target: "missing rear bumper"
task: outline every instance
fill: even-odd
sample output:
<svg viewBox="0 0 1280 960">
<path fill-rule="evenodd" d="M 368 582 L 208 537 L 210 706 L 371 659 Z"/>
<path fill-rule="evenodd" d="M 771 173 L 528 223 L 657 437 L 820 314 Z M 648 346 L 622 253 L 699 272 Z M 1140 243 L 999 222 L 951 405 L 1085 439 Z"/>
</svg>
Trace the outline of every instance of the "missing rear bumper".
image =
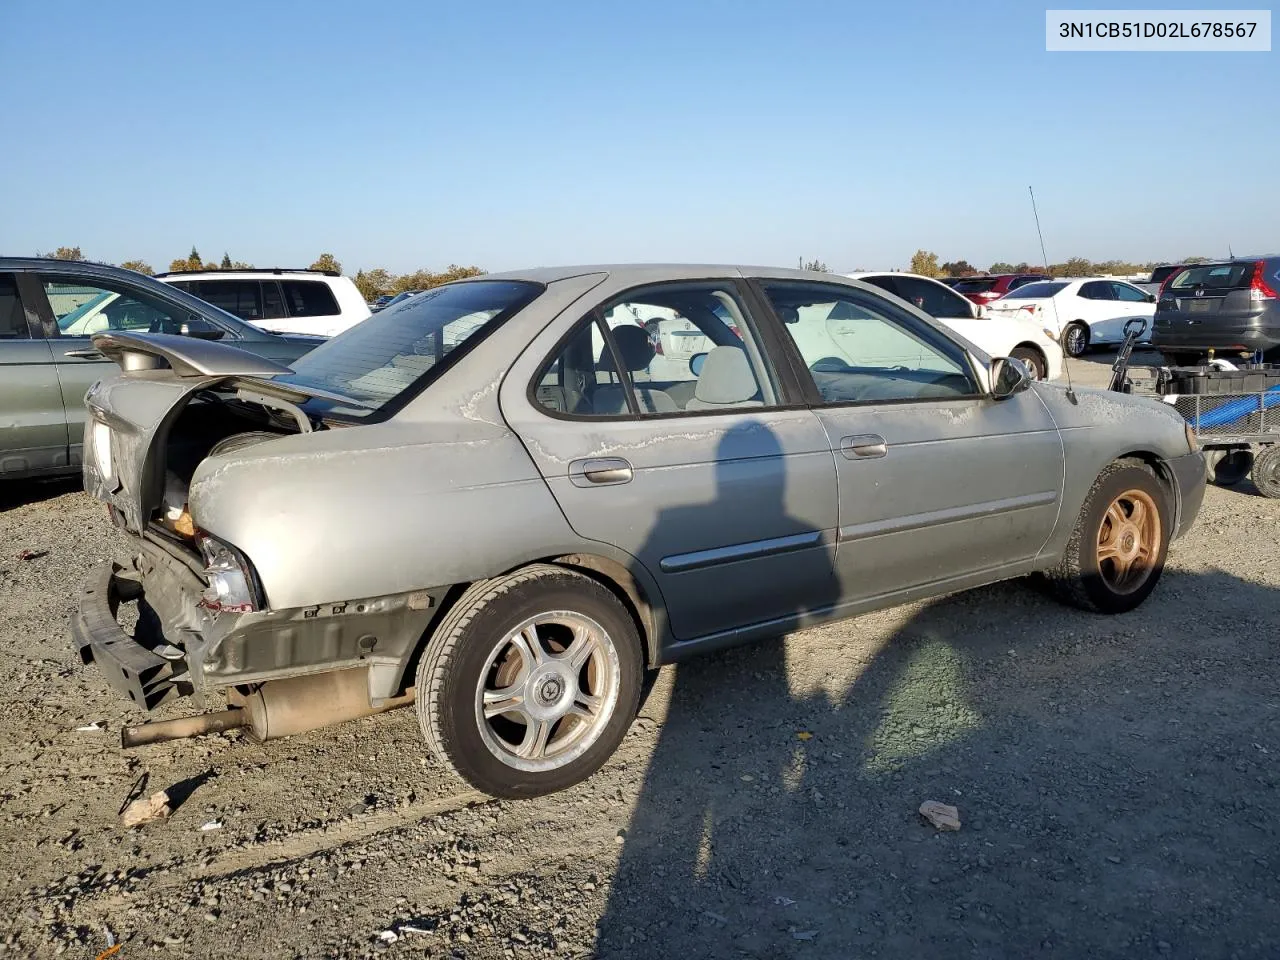
<svg viewBox="0 0 1280 960">
<path fill-rule="evenodd" d="M 110 686 L 146 710 L 192 692 L 185 660 L 160 656 L 126 631 L 117 620 L 121 602 L 138 601 L 140 609 L 139 631 L 150 618 L 144 591 L 137 572 L 112 561 L 95 567 L 81 588 L 78 609 L 72 620 L 73 644 L 84 664 L 97 664 Z"/>
</svg>

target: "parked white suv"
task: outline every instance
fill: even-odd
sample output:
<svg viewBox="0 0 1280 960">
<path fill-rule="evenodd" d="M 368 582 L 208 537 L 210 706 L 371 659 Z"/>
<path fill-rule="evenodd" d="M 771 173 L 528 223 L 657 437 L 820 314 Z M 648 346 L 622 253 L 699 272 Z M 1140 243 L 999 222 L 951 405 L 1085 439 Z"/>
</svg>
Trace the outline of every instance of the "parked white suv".
<svg viewBox="0 0 1280 960">
<path fill-rule="evenodd" d="M 175 286 L 262 329 L 274 332 L 333 336 L 369 317 L 372 312 L 351 279 L 331 271 L 274 268 L 258 270 L 181 271 L 158 274 L 157 279 Z"/>
</svg>

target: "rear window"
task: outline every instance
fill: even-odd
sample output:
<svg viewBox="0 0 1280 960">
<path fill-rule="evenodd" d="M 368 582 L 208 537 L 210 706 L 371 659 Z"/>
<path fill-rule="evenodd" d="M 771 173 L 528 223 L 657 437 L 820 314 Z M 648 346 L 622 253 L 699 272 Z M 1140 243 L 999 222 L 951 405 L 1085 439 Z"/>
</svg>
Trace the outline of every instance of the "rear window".
<svg viewBox="0 0 1280 960">
<path fill-rule="evenodd" d="M 1152 272 L 1148 282 L 1155 283 L 1163 283 L 1171 274 L 1180 269 L 1180 265 L 1168 265 L 1155 268 Z"/>
<path fill-rule="evenodd" d="M 1067 283 L 1061 282 L 1041 281 L 1028 284 L 1019 288 L 1013 293 L 1007 295 L 1005 299 L 1013 300 L 1018 299 L 1038 299 L 1051 298 L 1066 288 Z"/>
<path fill-rule="evenodd" d="M 963 294 L 988 292 L 993 289 L 998 282 L 998 278 L 968 278 L 956 282 L 953 287 L 957 292 Z"/>
<path fill-rule="evenodd" d="M 281 286 L 289 317 L 317 317 L 338 315 L 340 311 L 332 292 L 326 283 L 319 281 L 293 280 L 281 280 Z"/>
<path fill-rule="evenodd" d="M 293 363 L 293 374 L 276 377 L 275 381 L 313 387 L 352 399 L 355 404 L 344 404 L 337 400 L 313 400 L 308 404 L 345 417 L 366 417 L 402 397 L 422 389 L 441 374 L 463 352 L 537 297 L 544 290 L 541 285 L 523 281 L 484 280 L 446 285 L 415 296 L 393 312 L 382 311 L 324 343 Z"/>
<path fill-rule="evenodd" d="M 1199 265 L 1185 269 L 1174 277 L 1170 284 L 1170 289 L 1185 289 L 1202 288 L 1206 290 L 1220 289 L 1229 290 L 1249 287 L 1251 281 L 1254 263 L 1250 262 L 1232 263 Z"/>
</svg>

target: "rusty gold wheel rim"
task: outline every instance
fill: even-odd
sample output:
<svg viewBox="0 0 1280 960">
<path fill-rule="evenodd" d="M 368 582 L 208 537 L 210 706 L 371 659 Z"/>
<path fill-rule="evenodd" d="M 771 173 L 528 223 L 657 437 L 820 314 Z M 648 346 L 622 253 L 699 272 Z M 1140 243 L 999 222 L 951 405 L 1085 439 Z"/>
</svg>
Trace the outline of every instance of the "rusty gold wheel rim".
<svg viewBox="0 0 1280 960">
<path fill-rule="evenodd" d="M 1100 525 L 1097 542 L 1097 557 L 1099 573 L 1110 589 L 1117 594 L 1130 594 L 1142 587 L 1152 574 L 1161 543 L 1161 520 L 1159 511 L 1151 495 L 1142 490 L 1132 489 L 1119 494 L 1109 506 Z"/>
</svg>

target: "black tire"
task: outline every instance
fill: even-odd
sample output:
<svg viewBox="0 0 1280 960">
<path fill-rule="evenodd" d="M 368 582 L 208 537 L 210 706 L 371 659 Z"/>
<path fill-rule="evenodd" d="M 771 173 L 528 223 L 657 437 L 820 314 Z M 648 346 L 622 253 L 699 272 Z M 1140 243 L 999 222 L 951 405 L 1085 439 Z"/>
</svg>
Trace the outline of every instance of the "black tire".
<svg viewBox="0 0 1280 960">
<path fill-rule="evenodd" d="M 251 431 L 231 435 L 215 443 L 209 452 L 208 456 L 213 456 L 233 452 L 262 442 L 281 438 L 282 434 L 265 431 Z"/>
<path fill-rule="evenodd" d="M 1080 321 L 1072 321 L 1062 332 L 1061 340 L 1064 353 L 1070 357 L 1080 357 L 1086 353 L 1090 344 L 1090 331 L 1088 325 Z"/>
<path fill-rule="evenodd" d="M 1227 487 L 1238 485 L 1249 475 L 1254 462 L 1253 452 L 1246 449 L 1223 451 L 1223 457 L 1210 462 L 1208 466 L 1208 481 L 1218 486 Z"/>
<path fill-rule="evenodd" d="M 1084 502 L 1071 538 L 1059 564 L 1046 573 L 1047 580 L 1060 600 L 1083 609 L 1108 614 L 1125 613 L 1139 606 L 1154 589 L 1162 574 L 1173 519 L 1168 490 L 1150 466 L 1134 461 L 1116 461 L 1103 470 L 1095 482 Z M 1109 509 L 1118 498 L 1131 491 L 1142 491 L 1155 506 L 1159 524 L 1150 560 L 1143 564 L 1146 569 L 1146 578 L 1130 590 L 1116 590 L 1099 559 L 1099 540 Z"/>
<path fill-rule="evenodd" d="M 1269 498 L 1280 499 L 1280 444 L 1266 446 L 1254 458 L 1252 469 L 1252 479 L 1259 492 Z"/>
<path fill-rule="evenodd" d="M 1194 366 L 1198 365 L 1201 358 L 1201 354 L 1196 352 L 1175 352 L 1163 351 L 1162 356 L 1164 361 L 1164 365 L 1172 367 L 1179 367 Z"/>
<path fill-rule="evenodd" d="M 1047 362 L 1043 354 L 1037 348 L 1018 346 L 1011 351 L 1010 356 L 1023 362 L 1031 372 L 1034 379 L 1043 381 L 1047 376 Z"/>
<path fill-rule="evenodd" d="M 529 798 L 561 790 L 587 779 L 607 761 L 622 740 L 637 711 L 644 670 L 641 643 L 635 620 L 615 595 L 598 582 L 578 572 L 541 563 L 470 587 L 449 611 L 428 642 L 417 671 L 416 712 L 429 749 L 459 777 L 480 791 L 502 798 Z M 522 770 L 508 764 L 488 745 L 477 714 L 478 687 L 487 675 L 494 647 L 523 622 L 546 611 L 565 611 L 590 618 L 604 629 L 618 655 L 617 695 L 611 712 L 601 718 L 598 735 L 580 755 L 551 770 Z"/>
</svg>

